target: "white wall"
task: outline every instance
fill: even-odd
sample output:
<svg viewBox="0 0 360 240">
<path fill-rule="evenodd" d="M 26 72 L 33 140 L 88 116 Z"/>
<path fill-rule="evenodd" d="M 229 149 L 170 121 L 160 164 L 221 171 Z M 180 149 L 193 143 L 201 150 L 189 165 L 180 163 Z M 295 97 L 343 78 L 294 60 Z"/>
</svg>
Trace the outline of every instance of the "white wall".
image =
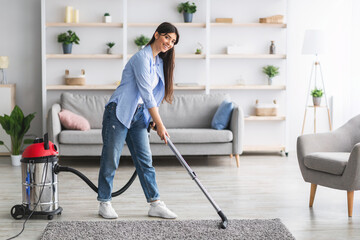
<svg viewBox="0 0 360 240">
<path fill-rule="evenodd" d="M 303 36 L 305 29 L 316 28 L 323 29 L 327 34 L 331 51 L 327 55 L 321 56 L 321 60 L 328 96 L 334 96 L 334 126 L 338 127 L 352 116 L 359 113 L 358 103 L 360 98 L 358 93 L 360 89 L 357 70 L 357 58 L 360 48 L 357 43 L 359 42 L 359 18 L 356 13 L 360 11 L 360 3 L 355 0 L 288 0 L 287 28 L 288 68 L 287 93 L 288 97 L 289 151 L 295 150 L 296 138 L 300 134 L 303 118 L 307 87 L 311 66 L 312 58 L 301 54 Z M 36 118 L 32 123 L 31 132 L 40 135 L 41 129 L 41 61 L 40 0 L 0 0 L 0 55 L 9 56 L 10 64 L 7 70 L 9 82 L 17 84 L 17 104 L 23 108 L 25 113 L 37 112 Z M 168 11 L 162 11 L 151 18 L 156 20 L 156 16 L 174 21 L 181 21 L 179 13 Z M 227 4 L 234 4 L 234 9 L 239 9 L 248 2 L 252 7 L 257 1 L 244 0 L 240 1 L 226 1 Z M 326 131 L 327 124 L 325 114 L 319 113 L 319 131 Z M 136 15 L 141 16 L 148 14 L 145 8 L 138 8 Z M 176 71 L 183 78 L 184 74 L 179 73 L 182 64 L 180 59 Z M 184 30 L 182 38 L 186 39 L 188 34 L 192 34 L 190 30 Z M 199 6 L 203 5 L 203 1 L 197 0 Z M 203 18 L 201 8 L 198 17 Z M 274 0 L 274 4 L 278 3 L 284 0 Z M 129 18 L 133 19 L 135 15 L 133 13 Z M 311 133 L 310 126 L 306 130 Z M 312 121 L 308 120 L 309 126 Z M 80 10 L 80 20 L 82 12 Z"/>
</svg>

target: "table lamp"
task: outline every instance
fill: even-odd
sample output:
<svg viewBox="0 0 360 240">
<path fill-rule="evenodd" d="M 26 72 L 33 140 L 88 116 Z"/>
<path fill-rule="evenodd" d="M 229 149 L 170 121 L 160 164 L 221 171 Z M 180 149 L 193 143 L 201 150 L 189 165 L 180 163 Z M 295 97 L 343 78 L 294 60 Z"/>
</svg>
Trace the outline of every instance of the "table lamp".
<svg viewBox="0 0 360 240">
<path fill-rule="evenodd" d="M 1 83 L 2 84 L 7 84 L 6 73 L 5 74 L 5 69 L 8 68 L 9 61 L 7 56 L 0 56 L 0 68 L 2 72 L 3 77 Z"/>
</svg>

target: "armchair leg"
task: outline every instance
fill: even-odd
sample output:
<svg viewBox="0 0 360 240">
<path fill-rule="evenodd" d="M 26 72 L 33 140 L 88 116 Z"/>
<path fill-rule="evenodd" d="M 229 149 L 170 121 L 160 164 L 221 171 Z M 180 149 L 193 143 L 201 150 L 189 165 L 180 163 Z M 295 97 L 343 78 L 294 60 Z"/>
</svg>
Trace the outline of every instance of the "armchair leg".
<svg viewBox="0 0 360 240">
<path fill-rule="evenodd" d="M 353 207 L 354 191 L 347 191 L 347 195 L 348 207 L 348 217 L 352 217 Z"/>
<path fill-rule="evenodd" d="M 232 159 L 233 158 L 233 154 L 230 154 L 230 158 Z"/>
<path fill-rule="evenodd" d="M 239 154 L 235 154 L 236 162 L 238 169 L 239 167 Z"/>
<path fill-rule="evenodd" d="M 309 203 L 309 207 L 312 207 L 313 205 L 314 200 L 317 187 L 317 185 L 312 183 L 311 184 L 310 199 Z"/>
</svg>

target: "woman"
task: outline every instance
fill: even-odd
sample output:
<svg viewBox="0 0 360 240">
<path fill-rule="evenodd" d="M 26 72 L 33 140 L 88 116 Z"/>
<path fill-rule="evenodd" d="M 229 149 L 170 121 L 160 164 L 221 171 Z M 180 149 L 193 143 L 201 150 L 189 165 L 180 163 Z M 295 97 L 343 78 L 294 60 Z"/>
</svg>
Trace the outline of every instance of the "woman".
<svg viewBox="0 0 360 240">
<path fill-rule="evenodd" d="M 179 42 L 179 35 L 176 27 L 169 23 L 165 22 L 158 26 L 152 38 L 145 48 L 136 53 L 128 62 L 123 71 L 121 84 L 114 92 L 106 106 L 103 118 L 103 124 L 102 133 L 103 145 L 99 175 L 99 188 L 97 200 L 100 201 L 99 209 L 99 213 L 102 217 L 111 219 L 119 217 L 110 204 L 114 175 L 119 163 L 120 157 L 125 141 L 130 151 L 143 190 L 147 200 L 150 204 L 150 208 L 148 214 L 150 216 L 166 218 L 177 218 L 176 214 L 169 210 L 160 199 L 155 177 L 155 170 L 152 164 L 152 159 L 147 130 L 151 117 L 157 128 L 157 133 L 161 139 L 167 143 L 166 138 L 169 135 L 162 121 L 157 108 L 164 99 L 171 104 L 173 92 L 174 46 Z"/>
</svg>

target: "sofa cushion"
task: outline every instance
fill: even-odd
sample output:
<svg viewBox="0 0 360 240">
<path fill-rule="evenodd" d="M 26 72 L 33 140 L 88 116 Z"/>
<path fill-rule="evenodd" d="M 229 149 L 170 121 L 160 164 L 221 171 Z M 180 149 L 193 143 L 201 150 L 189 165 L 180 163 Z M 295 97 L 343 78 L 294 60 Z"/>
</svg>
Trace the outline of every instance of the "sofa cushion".
<svg viewBox="0 0 360 240">
<path fill-rule="evenodd" d="M 233 108 L 233 103 L 228 101 L 223 101 L 219 107 L 218 108 L 214 116 L 213 117 L 211 124 L 211 127 L 217 130 L 222 130 L 228 127 L 229 122 L 231 117 L 231 115 Z"/>
<path fill-rule="evenodd" d="M 349 152 L 317 152 L 315 153 L 309 154 L 305 156 L 304 162 L 305 166 L 311 169 L 328 173 L 336 175 L 342 175 L 345 168 L 347 164 L 350 154 Z"/>
<path fill-rule="evenodd" d="M 164 101 L 164 103 L 160 105 L 159 110 L 162 120 L 166 128 L 211 128 L 211 122 L 214 115 L 220 105 L 224 100 L 228 100 L 230 99 L 229 95 L 225 94 L 199 94 L 197 95 L 176 95 L 175 94 L 172 105 Z"/>
<path fill-rule="evenodd" d="M 233 141 L 233 133 L 229 130 L 225 130 L 203 129 L 180 129 L 174 128 L 172 129 L 167 129 L 170 136 L 171 141 L 174 143 L 225 143 Z M 160 138 L 155 131 L 151 131 L 150 136 L 150 142 L 153 143 L 164 143 Z"/>
<path fill-rule="evenodd" d="M 167 129 L 173 143 L 225 143 L 233 141 L 233 133 L 229 130 L 200 129 Z M 101 129 L 90 129 L 89 131 L 63 130 L 59 135 L 59 140 L 60 144 L 102 144 Z M 160 138 L 155 131 L 151 131 L 150 138 L 150 143 L 163 143 Z"/>
<path fill-rule="evenodd" d="M 59 135 L 59 143 L 62 144 L 102 144 L 102 140 L 101 129 L 91 129 L 87 131 L 67 130 L 63 130 Z"/>
<path fill-rule="evenodd" d="M 86 131 L 90 129 L 90 124 L 87 119 L 68 110 L 64 109 L 60 112 L 58 113 L 61 124 L 67 129 L 76 130 Z"/>
<path fill-rule="evenodd" d="M 92 129 L 102 129 L 102 121 L 104 109 L 107 102 L 109 101 L 110 95 L 86 95 L 67 93 L 62 93 L 61 98 L 61 105 L 62 109 L 66 109 L 74 113 L 82 116 L 86 118 L 89 122 Z"/>
</svg>

